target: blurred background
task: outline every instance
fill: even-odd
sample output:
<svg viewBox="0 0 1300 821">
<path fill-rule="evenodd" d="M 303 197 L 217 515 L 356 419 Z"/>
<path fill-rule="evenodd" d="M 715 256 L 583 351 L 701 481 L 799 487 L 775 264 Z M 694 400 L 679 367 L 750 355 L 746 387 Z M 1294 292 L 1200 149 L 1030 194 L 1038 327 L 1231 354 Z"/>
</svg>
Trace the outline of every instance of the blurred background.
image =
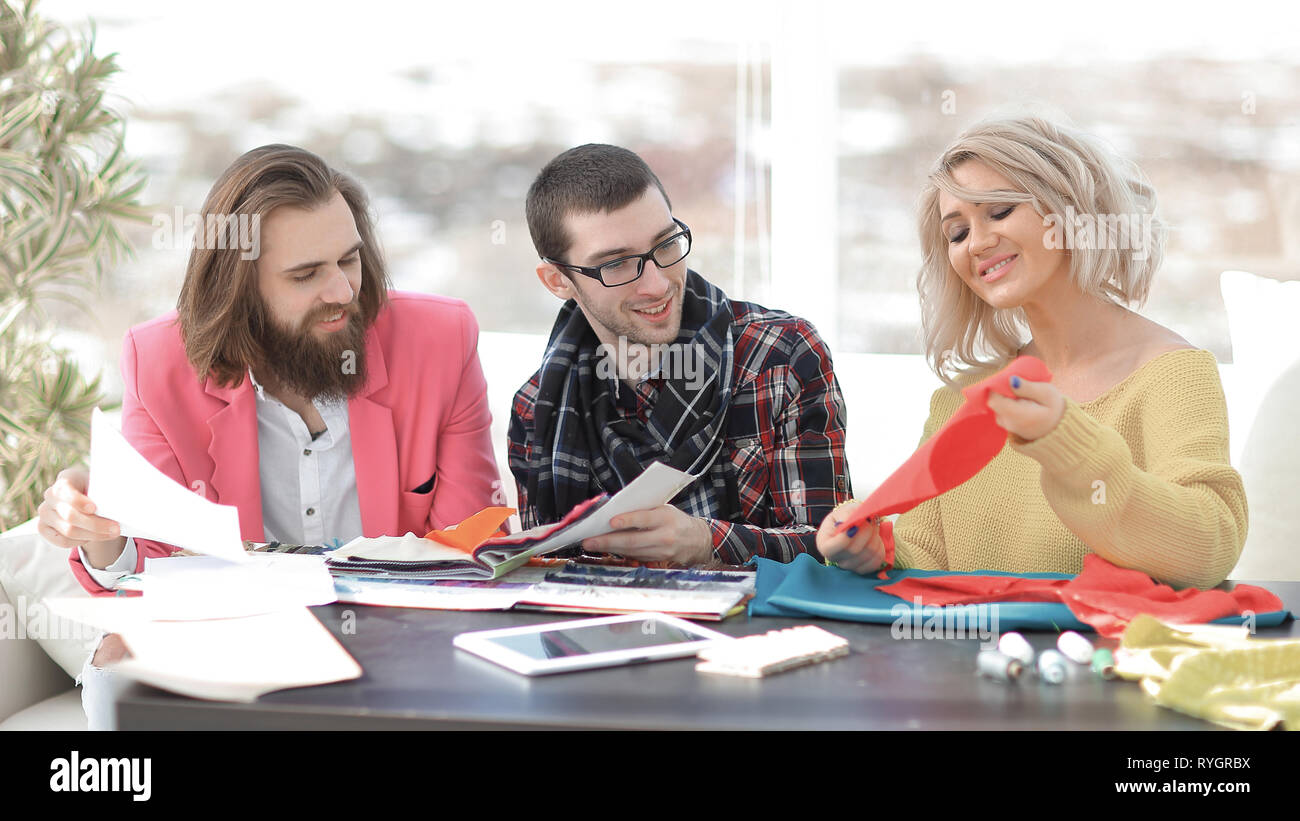
<svg viewBox="0 0 1300 821">
<path fill-rule="evenodd" d="M 344 14 L 287 3 L 230 0 L 218 6 L 143 0 L 44 0 L 41 13 L 68 25 L 97 27 L 97 52 L 117 52 L 121 71 L 112 86 L 127 123 L 126 148 L 149 176 L 142 200 L 152 213 L 195 212 L 218 173 L 241 152 L 271 141 L 302 145 L 358 176 L 371 195 L 396 286 L 465 298 L 487 331 L 547 332 L 558 304 L 532 280 L 535 256 L 523 217 L 524 194 L 535 173 L 554 154 L 581 142 L 612 142 L 638 151 L 662 177 L 679 215 L 697 234 L 692 266 L 736 297 L 768 302 L 813 318 L 839 352 L 918 353 L 915 272 L 919 258 L 913 205 L 926 171 L 944 145 L 972 120 L 1001 111 L 1048 110 L 1109 141 L 1150 175 L 1172 229 L 1169 252 L 1145 312 L 1226 361 L 1232 358 L 1217 275 L 1234 267 L 1289 280 L 1300 275 L 1300 34 L 1261 4 L 1181 5 L 1173 15 L 1118 2 L 1090 3 L 1056 24 L 1042 4 L 1005 3 L 978 13 L 969 5 L 716 3 L 657 8 L 591 2 L 414 4 L 373 0 Z M 115 390 L 117 346 L 126 327 L 172 308 L 183 274 L 188 238 L 157 250 L 147 223 L 130 230 L 138 254 L 108 274 L 93 323 L 79 321 L 61 340 L 103 360 L 107 390 Z"/>
<path fill-rule="evenodd" d="M 304 146 L 357 177 L 369 192 L 396 287 L 455 296 L 469 302 L 486 332 L 545 334 L 559 305 L 534 279 L 535 256 L 524 219 L 524 195 L 534 175 L 555 153 L 584 142 L 614 142 L 640 153 L 662 178 L 678 215 L 695 231 L 692 266 L 732 295 L 804 315 L 818 326 L 836 355 L 919 354 L 915 201 L 929 167 L 943 147 L 970 122 L 992 114 L 1044 110 L 1102 137 L 1143 168 L 1155 185 L 1171 233 L 1167 256 L 1144 313 L 1229 363 L 1233 357 L 1218 276 L 1233 268 L 1287 281 L 1300 275 L 1300 34 L 1265 3 L 1181 4 L 1171 13 L 1108 0 L 1060 9 L 1042 3 L 873 5 L 816 1 L 618 5 L 605 2 L 408 3 L 385 0 L 329 8 L 266 0 L 226 0 L 218 5 L 139 0 L 43 0 L 38 13 L 78 30 L 95 27 L 96 53 L 118 55 L 108 103 L 125 118 L 125 148 L 148 178 L 139 200 L 154 218 L 196 212 L 216 176 L 244 150 L 275 141 Z M 126 328 L 175 307 L 191 238 L 180 232 L 164 242 L 148 219 L 121 227 L 136 253 L 106 272 L 91 315 L 54 305 L 55 344 L 71 351 L 111 398 L 121 394 L 116 358 Z M 521 380 L 514 372 L 489 378 L 493 392 L 512 392 Z M 518 369 L 526 378 L 540 353 L 529 348 Z M 923 416 L 900 439 L 910 449 Z"/>
</svg>

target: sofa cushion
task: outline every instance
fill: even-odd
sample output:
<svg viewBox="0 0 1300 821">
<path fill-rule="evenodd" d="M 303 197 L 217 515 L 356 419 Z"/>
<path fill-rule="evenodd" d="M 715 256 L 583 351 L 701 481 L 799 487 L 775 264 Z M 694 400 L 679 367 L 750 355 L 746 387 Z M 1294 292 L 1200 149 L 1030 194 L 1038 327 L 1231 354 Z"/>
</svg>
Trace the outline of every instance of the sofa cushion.
<svg viewBox="0 0 1300 821">
<path fill-rule="evenodd" d="M 1245 549 L 1230 579 L 1300 580 L 1300 552 L 1294 544 L 1300 528 L 1300 504 L 1296 503 L 1295 483 L 1300 476 L 1300 440 L 1295 431 L 1295 409 L 1300 403 L 1300 334 L 1295 321 L 1300 314 L 1300 281 L 1287 282 L 1231 270 L 1221 275 L 1221 288 L 1228 315 L 1233 354 L 1233 385 L 1227 386 L 1231 412 L 1234 401 L 1249 417 L 1249 426 L 1234 426 L 1231 432 L 1233 448 L 1246 491 L 1250 519 Z"/>
<path fill-rule="evenodd" d="M 0 722 L 23 709 L 70 688 L 74 681 L 52 661 L 39 643 L 35 639 L 18 637 L 15 606 L 9 601 L 3 587 L 0 585 Z"/>
<path fill-rule="evenodd" d="M 51 731 L 87 731 L 87 719 L 82 706 L 80 687 L 71 687 L 66 691 L 37 703 L 17 713 L 0 723 L 0 731 L 24 731 L 28 730 Z"/>
<path fill-rule="evenodd" d="M 16 631 L 36 640 L 49 656 L 71 677 L 79 675 L 85 660 L 96 645 L 101 632 L 53 615 L 43 603 L 50 598 L 89 597 L 73 575 L 68 564 L 68 550 L 51 545 L 37 534 L 33 520 L 0 536 L 0 583 L 13 607 L 8 614 L 0 615 L 0 631 Z"/>
</svg>

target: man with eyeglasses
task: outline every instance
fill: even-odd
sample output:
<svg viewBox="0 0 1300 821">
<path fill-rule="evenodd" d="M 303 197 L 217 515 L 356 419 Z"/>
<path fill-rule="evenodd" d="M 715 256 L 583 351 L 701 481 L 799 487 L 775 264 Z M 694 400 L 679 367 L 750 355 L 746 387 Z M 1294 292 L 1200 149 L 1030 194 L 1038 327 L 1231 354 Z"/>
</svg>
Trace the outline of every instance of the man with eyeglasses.
<svg viewBox="0 0 1300 821">
<path fill-rule="evenodd" d="M 615 553 L 639 561 L 685 564 L 740 563 L 755 555 L 787 562 L 802 551 L 816 555 L 815 529 L 832 508 L 852 495 L 844 449 L 846 411 L 827 348 L 811 324 L 786 313 L 731 299 L 686 265 L 693 238 L 688 225 L 674 217 L 662 183 L 638 155 L 616 146 L 589 144 L 564 152 L 543 168 L 529 190 L 526 209 L 531 236 L 541 260 L 535 271 L 544 287 L 565 302 L 555 322 L 540 369 L 515 395 L 509 433 L 509 463 L 518 485 L 520 514 L 525 527 L 557 521 L 585 499 L 622 488 L 659 460 L 699 478 L 670 504 L 614 518 L 615 532 L 583 542 L 586 551 Z"/>
</svg>

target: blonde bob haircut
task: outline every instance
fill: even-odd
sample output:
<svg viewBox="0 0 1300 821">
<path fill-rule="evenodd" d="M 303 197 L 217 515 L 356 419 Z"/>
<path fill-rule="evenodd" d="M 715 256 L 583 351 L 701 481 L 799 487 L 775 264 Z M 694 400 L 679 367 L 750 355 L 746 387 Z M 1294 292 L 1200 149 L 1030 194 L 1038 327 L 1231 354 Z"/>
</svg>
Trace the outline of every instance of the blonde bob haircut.
<svg viewBox="0 0 1300 821">
<path fill-rule="evenodd" d="M 1080 291 L 1123 305 L 1144 303 L 1154 274 L 1163 258 L 1167 227 L 1157 218 L 1155 191 L 1135 164 L 1121 159 L 1109 145 L 1067 126 L 1036 115 L 983 121 L 967 129 L 942 153 L 929 175 L 919 200 L 918 223 L 923 259 L 917 281 L 921 305 L 924 348 L 929 365 L 944 382 L 954 387 L 960 378 L 997 369 L 1010 360 L 1027 341 L 1028 326 L 1022 309 L 996 309 L 977 297 L 952 268 L 948 256 L 949 239 L 941 231 L 939 200 L 941 190 L 969 203 L 1028 203 L 1044 220 L 1044 242 L 1070 235 L 1069 216 L 1093 226 L 1093 240 L 1065 246 L 1070 257 L 1069 276 Z M 990 192 L 967 189 L 954 181 L 952 171 L 967 161 L 980 161 L 1010 181 L 1014 190 Z M 1125 241 L 1126 232 L 1137 224 L 1145 230 L 1141 242 Z"/>
</svg>

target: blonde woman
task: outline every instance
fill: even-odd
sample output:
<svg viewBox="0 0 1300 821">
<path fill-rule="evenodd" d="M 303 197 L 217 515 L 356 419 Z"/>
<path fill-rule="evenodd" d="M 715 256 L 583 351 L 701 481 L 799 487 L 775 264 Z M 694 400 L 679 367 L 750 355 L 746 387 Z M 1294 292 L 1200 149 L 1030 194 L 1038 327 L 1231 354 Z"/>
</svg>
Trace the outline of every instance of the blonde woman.
<svg viewBox="0 0 1300 821">
<path fill-rule="evenodd" d="M 934 393 L 922 442 L 938 430 L 962 403 L 960 387 L 995 371 L 1021 353 L 1042 358 L 1053 375 L 1051 383 L 1020 382 L 1014 399 L 993 395 L 989 406 L 1010 436 L 1000 454 L 972 480 L 900 516 L 891 531 L 874 523 L 843 535 L 831 534 L 856 503 L 846 503 L 824 520 L 816 541 L 824 557 L 863 574 L 881 567 L 888 539 L 894 541 L 896 566 L 925 569 L 1079 572 L 1088 552 L 1175 586 L 1211 587 L 1222 581 L 1237 561 L 1246 536 L 1247 508 L 1241 477 L 1229 464 L 1226 408 L 1214 356 L 1126 307 L 1144 301 L 1163 255 L 1164 227 L 1155 216 L 1155 193 L 1137 169 L 1102 144 L 1063 125 L 1034 117 L 987 121 L 966 131 L 942 154 L 925 186 L 917 214 L 924 261 L 918 277 L 927 359 L 946 385 Z"/>
</svg>

